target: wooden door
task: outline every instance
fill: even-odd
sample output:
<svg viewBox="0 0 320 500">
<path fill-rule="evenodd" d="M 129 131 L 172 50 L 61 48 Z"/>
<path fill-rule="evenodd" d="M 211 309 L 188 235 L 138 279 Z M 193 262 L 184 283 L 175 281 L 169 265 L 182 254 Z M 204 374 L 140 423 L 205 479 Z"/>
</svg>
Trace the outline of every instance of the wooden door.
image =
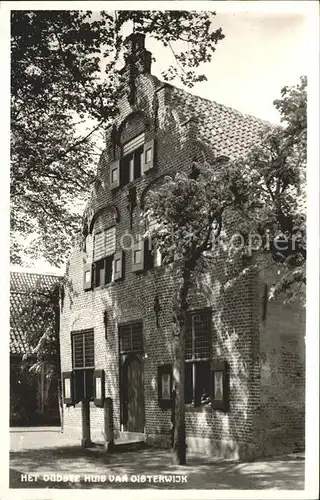
<svg viewBox="0 0 320 500">
<path fill-rule="evenodd" d="M 143 367 L 142 362 L 136 355 L 127 360 L 127 401 L 127 431 L 132 432 L 144 432 L 144 401 L 143 378 Z"/>
</svg>

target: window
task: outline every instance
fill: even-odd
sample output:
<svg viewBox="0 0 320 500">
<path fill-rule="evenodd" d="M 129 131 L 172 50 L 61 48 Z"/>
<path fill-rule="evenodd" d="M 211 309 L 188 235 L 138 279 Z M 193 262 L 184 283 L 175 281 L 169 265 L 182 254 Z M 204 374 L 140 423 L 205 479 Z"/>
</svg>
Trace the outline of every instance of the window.
<svg viewBox="0 0 320 500">
<path fill-rule="evenodd" d="M 142 176 L 142 166 L 144 147 L 143 149 L 144 137 L 144 132 L 122 146 L 122 152 L 123 156 L 120 161 L 120 185 L 123 186 Z"/>
<path fill-rule="evenodd" d="M 115 226 L 109 229 L 95 234 L 94 245 L 94 286 L 97 287 L 107 284 L 113 281 L 114 267 L 114 260 L 116 244 L 116 233 Z"/>
<path fill-rule="evenodd" d="M 110 187 L 112 190 L 119 187 L 122 187 L 139 178 L 154 167 L 154 160 L 155 140 L 153 139 L 145 144 L 145 136 L 144 132 L 122 145 L 122 154 L 121 159 L 113 162 L 110 166 Z"/>
<path fill-rule="evenodd" d="M 121 354 L 132 352 L 143 352 L 142 326 L 142 322 L 138 322 L 128 325 L 124 325 L 119 327 L 120 351 Z"/>
<path fill-rule="evenodd" d="M 73 369 L 85 369 L 94 367 L 94 334 L 92 330 L 86 330 L 79 332 L 72 332 L 72 361 Z"/>
<path fill-rule="evenodd" d="M 211 404 L 211 367 L 210 363 L 211 349 L 211 321 L 212 315 L 211 310 L 193 313 L 189 316 L 188 322 L 188 326 L 186 334 L 185 351 L 185 400 L 186 404 L 191 404 L 196 407 Z"/>
<path fill-rule="evenodd" d="M 84 330 L 77 332 L 72 332 L 71 336 L 72 348 L 72 365 L 74 373 L 74 403 L 77 403 L 85 398 L 91 400 L 93 399 L 93 383 L 94 361 L 94 335 L 93 330 Z"/>
</svg>

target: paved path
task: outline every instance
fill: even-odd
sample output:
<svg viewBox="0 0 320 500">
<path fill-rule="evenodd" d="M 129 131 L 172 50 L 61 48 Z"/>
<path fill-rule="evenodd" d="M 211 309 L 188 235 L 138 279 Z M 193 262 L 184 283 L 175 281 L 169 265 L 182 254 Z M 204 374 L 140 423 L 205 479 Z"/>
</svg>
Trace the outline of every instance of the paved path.
<svg viewBox="0 0 320 500">
<path fill-rule="evenodd" d="M 78 443 L 65 436 L 57 429 L 13 429 L 10 435 L 10 488 L 38 487 L 43 488 L 146 488 L 231 489 L 271 489 L 275 490 L 290 489 L 296 490 L 304 488 L 304 462 L 301 457 L 289 456 L 248 463 L 243 463 L 206 458 L 198 456 L 187 457 L 188 466 L 175 466 L 171 464 L 170 451 L 147 447 L 140 450 L 109 453 L 99 450 L 82 450 Z M 176 477 L 178 474 L 182 483 L 173 483 L 159 482 L 159 476 Z M 36 482 L 27 481 L 25 474 L 39 474 Z M 137 475 L 149 476 L 144 483 L 137 482 Z M 59 482 L 59 474 L 67 476 L 68 482 Z M 115 482 L 116 476 L 126 482 Z M 52 481 L 46 481 L 50 475 Z M 80 476 L 80 482 L 75 476 Z"/>
</svg>

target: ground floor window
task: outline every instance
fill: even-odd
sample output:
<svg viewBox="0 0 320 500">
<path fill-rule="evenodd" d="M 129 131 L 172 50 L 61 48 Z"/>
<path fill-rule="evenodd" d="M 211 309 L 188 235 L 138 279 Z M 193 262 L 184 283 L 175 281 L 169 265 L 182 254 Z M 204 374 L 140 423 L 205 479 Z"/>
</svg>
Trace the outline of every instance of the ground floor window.
<svg viewBox="0 0 320 500">
<path fill-rule="evenodd" d="M 211 369 L 210 365 L 211 361 L 211 347 L 212 313 L 211 309 L 194 312 L 189 315 L 185 347 L 185 403 L 198 407 L 204 405 L 210 405 L 211 401 Z"/>
</svg>

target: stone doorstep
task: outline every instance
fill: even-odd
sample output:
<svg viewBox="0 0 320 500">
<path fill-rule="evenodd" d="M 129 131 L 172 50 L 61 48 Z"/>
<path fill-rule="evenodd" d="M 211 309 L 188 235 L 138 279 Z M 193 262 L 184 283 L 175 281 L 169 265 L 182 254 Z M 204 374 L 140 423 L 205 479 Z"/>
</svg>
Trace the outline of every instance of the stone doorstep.
<svg viewBox="0 0 320 500">
<path fill-rule="evenodd" d="M 144 433 L 124 432 L 119 432 L 116 437 L 113 445 L 111 445 L 109 449 L 105 447 L 105 442 L 99 439 L 94 441 L 93 446 L 85 449 L 97 452 L 108 451 L 126 451 L 132 451 L 140 449 L 149 447 L 145 442 L 146 437 Z"/>
</svg>

